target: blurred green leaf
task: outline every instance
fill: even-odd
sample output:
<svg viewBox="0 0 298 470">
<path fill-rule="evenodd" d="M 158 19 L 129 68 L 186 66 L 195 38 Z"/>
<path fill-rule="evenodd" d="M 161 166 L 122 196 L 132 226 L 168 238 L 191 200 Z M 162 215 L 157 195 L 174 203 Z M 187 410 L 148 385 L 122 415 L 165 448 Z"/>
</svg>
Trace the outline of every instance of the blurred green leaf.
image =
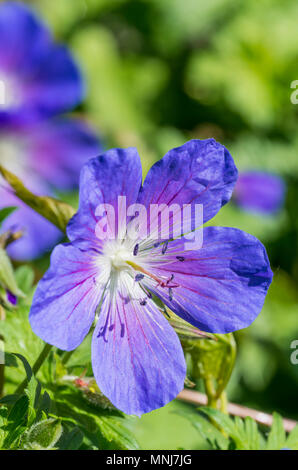
<svg viewBox="0 0 298 470">
<path fill-rule="evenodd" d="M 0 228 L 2 223 L 2 222 L 18 208 L 15 207 L 6 207 L 0 210 Z"/>
<path fill-rule="evenodd" d="M 296 426 L 291 432 L 288 437 L 286 441 L 285 447 L 295 450 L 298 450 L 298 425 L 296 425 Z"/>
<path fill-rule="evenodd" d="M 283 448 L 285 446 L 286 436 L 283 425 L 282 417 L 277 413 L 273 413 L 273 421 L 270 432 L 269 433 L 266 448 L 268 450 L 279 450 Z"/>
<path fill-rule="evenodd" d="M 5 250 L 0 247 L 0 284 L 4 289 L 8 289 L 11 293 L 18 297 L 25 297 L 25 295 L 18 286 L 16 281 L 14 272 L 13 267 L 9 258 Z"/>
</svg>

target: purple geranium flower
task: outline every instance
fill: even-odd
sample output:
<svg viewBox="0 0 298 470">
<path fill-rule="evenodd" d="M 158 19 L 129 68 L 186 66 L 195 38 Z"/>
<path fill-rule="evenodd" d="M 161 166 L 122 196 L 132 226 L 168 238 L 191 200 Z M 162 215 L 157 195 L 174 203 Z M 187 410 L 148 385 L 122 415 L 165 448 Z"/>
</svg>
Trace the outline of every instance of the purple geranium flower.
<svg viewBox="0 0 298 470">
<path fill-rule="evenodd" d="M 256 171 L 248 171 L 246 172 L 240 173 L 237 182 L 233 196 L 237 205 L 248 211 L 264 214 L 274 214 L 282 207 L 285 196 L 285 184 L 282 178 L 276 175 L 264 172 Z"/>
<path fill-rule="evenodd" d="M 55 44 L 49 31 L 32 11 L 20 3 L 10 1 L 2 4 L 0 8 L 0 125 L 5 125 L 18 122 L 28 122 L 38 118 L 69 110 L 81 101 L 84 93 L 84 88 L 79 70 L 68 50 L 64 46 Z"/>
<path fill-rule="evenodd" d="M 93 132 L 86 123 L 77 119 L 55 118 L 38 124 L 22 126 L 11 126 L 0 132 L 0 164 L 21 178 L 29 189 L 37 194 L 48 195 L 53 194 L 54 189 L 69 190 L 76 188 L 78 184 L 80 169 L 85 161 L 97 155 L 100 151 L 100 145 Z M 51 248 L 61 239 L 62 233 L 52 224 L 21 202 L 0 179 L 0 208 L 11 206 L 16 206 L 20 208 L 13 213 L 2 223 L 2 231 L 11 230 L 24 230 L 24 236 L 11 244 L 8 248 L 9 253 L 14 259 L 25 260 L 36 258 Z"/>
<path fill-rule="evenodd" d="M 127 413 L 139 415 L 165 405 L 183 389 L 186 367 L 182 348 L 177 335 L 164 316 L 156 296 L 178 315 L 196 327 L 209 332 L 225 333 L 248 327 L 261 310 L 272 275 L 265 248 L 256 238 L 237 229 L 221 227 L 208 227 L 204 229 L 204 241 L 201 249 L 185 249 L 185 238 L 158 244 L 149 239 L 134 240 L 124 236 L 121 213 L 117 221 L 118 237 L 101 239 L 96 236 L 96 228 L 102 221 L 96 210 L 102 203 L 116 208 L 119 196 L 126 196 L 127 207 L 135 202 L 147 208 L 153 204 L 164 204 L 164 207 L 203 204 L 205 221 L 211 219 L 230 198 L 237 176 L 237 170 L 227 149 L 212 139 L 194 140 L 170 151 L 151 168 L 142 187 L 142 170 L 139 156 L 135 148 L 111 150 L 87 163 L 81 171 L 79 212 L 68 223 L 68 236 L 71 243 L 57 246 L 53 251 L 50 268 L 38 284 L 30 314 L 30 323 L 35 333 L 45 341 L 64 350 L 73 350 L 81 343 L 99 314 L 92 341 L 92 362 L 94 374 L 99 387 L 115 406 Z"/>
</svg>

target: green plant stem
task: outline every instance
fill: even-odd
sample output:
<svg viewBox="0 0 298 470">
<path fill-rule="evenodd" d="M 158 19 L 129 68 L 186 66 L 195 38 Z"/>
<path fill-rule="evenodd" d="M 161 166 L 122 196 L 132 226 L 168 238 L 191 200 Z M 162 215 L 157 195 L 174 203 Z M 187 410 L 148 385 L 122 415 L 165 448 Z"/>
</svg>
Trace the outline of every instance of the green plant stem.
<svg viewBox="0 0 298 470">
<path fill-rule="evenodd" d="M 223 391 L 220 397 L 220 408 L 223 413 L 228 414 L 228 404 L 227 395 L 225 391 Z"/>
<path fill-rule="evenodd" d="M 209 406 L 216 409 L 217 407 L 217 400 L 215 391 L 214 387 L 214 383 L 212 377 L 209 377 L 204 380 L 205 389 L 208 401 L 208 406 Z"/>
<path fill-rule="evenodd" d="M 68 351 L 63 354 L 61 361 L 64 366 L 67 362 L 68 362 L 75 350 L 71 350 L 73 351 Z"/>
<path fill-rule="evenodd" d="M 32 368 L 32 372 L 35 376 L 48 356 L 53 346 L 51 345 L 46 343 L 43 349 L 34 364 Z M 28 383 L 28 378 L 26 378 L 19 386 L 16 391 L 15 393 L 18 394 L 22 394 L 24 391 Z"/>
</svg>

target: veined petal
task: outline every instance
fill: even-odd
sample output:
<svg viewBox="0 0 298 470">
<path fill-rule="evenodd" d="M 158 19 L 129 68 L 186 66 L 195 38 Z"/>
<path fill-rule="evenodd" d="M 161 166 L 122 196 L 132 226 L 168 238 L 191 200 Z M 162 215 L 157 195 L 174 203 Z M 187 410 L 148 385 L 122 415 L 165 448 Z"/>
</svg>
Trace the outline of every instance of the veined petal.
<svg viewBox="0 0 298 470">
<path fill-rule="evenodd" d="M 104 204 L 113 206 L 115 213 L 115 221 L 121 223 L 118 219 L 118 196 L 125 196 L 127 207 L 136 202 L 142 179 L 142 169 L 139 155 L 135 148 L 129 148 L 127 149 L 116 149 L 110 150 L 98 157 L 91 160 L 83 166 L 80 177 L 80 201 L 78 213 L 70 220 L 67 229 L 67 233 L 70 240 L 81 239 L 88 243 L 98 246 L 100 240 L 96 237 L 95 232 L 96 224 L 102 220 L 100 215 L 96 216 L 96 211 L 99 206 Z M 108 213 L 107 220 L 109 225 L 112 230 L 113 221 Z"/>
<path fill-rule="evenodd" d="M 163 406 L 176 397 L 183 388 L 186 371 L 186 365 L 181 345 L 177 335 L 162 314 L 149 298 L 146 305 L 140 305 L 139 299 L 145 295 L 137 285 L 133 286 L 129 285 L 129 281 L 124 280 L 120 281 L 120 287 L 113 296 L 107 295 L 103 303 L 93 339 L 92 346 L 92 364 L 96 381 L 100 389 L 110 400 L 115 406 L 127 414 L 140 415 Z M 123 276 L 129 277 L 124 272 Z"/>
<path fill-rule="evenodd" d="M 146 269 L 161 279 L 171 279 L 172 289 L 160 286 L 151 278 L 146 279 L 147 286 L 172 310 L 185 320 L 204 331 L 216 333 L 226 333 L 238 330 L 249 326 L 261 311 L 267 291 L 272 280 L 272 273 L 267 255 L 264 246 L 254 237 L 238 229 L 219 227 L 206 227 L 204 231 L 204 239 L 203 246 L 200 250 L 192 251 L 185 251 L 184 244 L 185 240 L 179 240 L 170 243 L 167 252 L 162 256 L 155 254 L 147 264 Z"/>
<path fill-rule="evenodd" d="M 240 207 L 248 211 L 257 212 L 264 214 L 271 214 L 277 212 L 281 207 L 283 203 L 285 195 L 285 184 L 281 177 L 276 175 L 263 172 L 252 171 L 240 173 L 235 189 L 234 195 L 235 201 Z"/>
<path fill-rule="evenodd" d="M 152 204 L 165 204 L 168 208 L 176 203 L 182 210 L 183 205 L 189 204 L 192 208 L 199 204 L 203 205 L 203 217 L 204 223 L 212 218 L 230 198 L 237 178 L 237 170 L 230 154 L 226 148 L 212 139 L 205 140 L 191 140 L 180 147 L 170 150 L 163 159 L 154 164 L 147 175 L 139 196 L 138 201 L 149 209 Z M 195 210 L 187 222 L 184 233 L 198 228 L 195 224 Z"/>
<path fill-rule="evenodd" d="M 46 342 L 64 350 L 73 350 L 81 343 L 88 332 L 94 320 L 96 308 L 100 301 L 102 290 L 95 282 L 95 278 L 99 275 L 93 252 L 83 253 L 74 246 L 68 244 L 56 246 L 51 257 L 51 266 L 39 283 L 34 296 L 29 318 L 33 331 Z"/>
</svg>

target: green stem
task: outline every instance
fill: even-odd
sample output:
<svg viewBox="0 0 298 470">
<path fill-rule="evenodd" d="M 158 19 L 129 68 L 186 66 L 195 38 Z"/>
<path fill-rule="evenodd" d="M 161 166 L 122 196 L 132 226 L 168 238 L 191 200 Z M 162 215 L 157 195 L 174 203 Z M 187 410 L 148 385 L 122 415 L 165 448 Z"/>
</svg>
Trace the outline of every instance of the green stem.
<svg viewBox="0 0 298 470">
<path fill-rule="evenodd" d="M 49 344 L 46 343 L 43 349 L 37 359 L 32 368 L 32 371 L 33 375 L 36 375 L 42 365 L 48 356 L 53 346 Z M 19 386 L 16 391 L 15 393 L 18 394 L 22 394 L 24 391 L 28 383 L 28 379 L 26 378 Z"/>
<path fill-rule="evenodd" d="M 212 377 L 209 377 L 204 380 L 205 389 L 208 400 L 208 406 L 209 406 L 216 409 L 217 407 L 217 400 L 215 391 L 214 387 L 214 383 Z"/>
<path fill-rule="evenodd" d="M 225 391 L 223 391 L 220 397 L 220 406 L 222 413 L 228 414 L 228 404 L 227 395 Z"/>
<path fill-rule="evenodd" d="M 68 362 L 75 350 L 71 350 L 73 351 L 68 351 L 63 354 L 61 361 L 64 366 L 67 362 Z"/>
</svg>

